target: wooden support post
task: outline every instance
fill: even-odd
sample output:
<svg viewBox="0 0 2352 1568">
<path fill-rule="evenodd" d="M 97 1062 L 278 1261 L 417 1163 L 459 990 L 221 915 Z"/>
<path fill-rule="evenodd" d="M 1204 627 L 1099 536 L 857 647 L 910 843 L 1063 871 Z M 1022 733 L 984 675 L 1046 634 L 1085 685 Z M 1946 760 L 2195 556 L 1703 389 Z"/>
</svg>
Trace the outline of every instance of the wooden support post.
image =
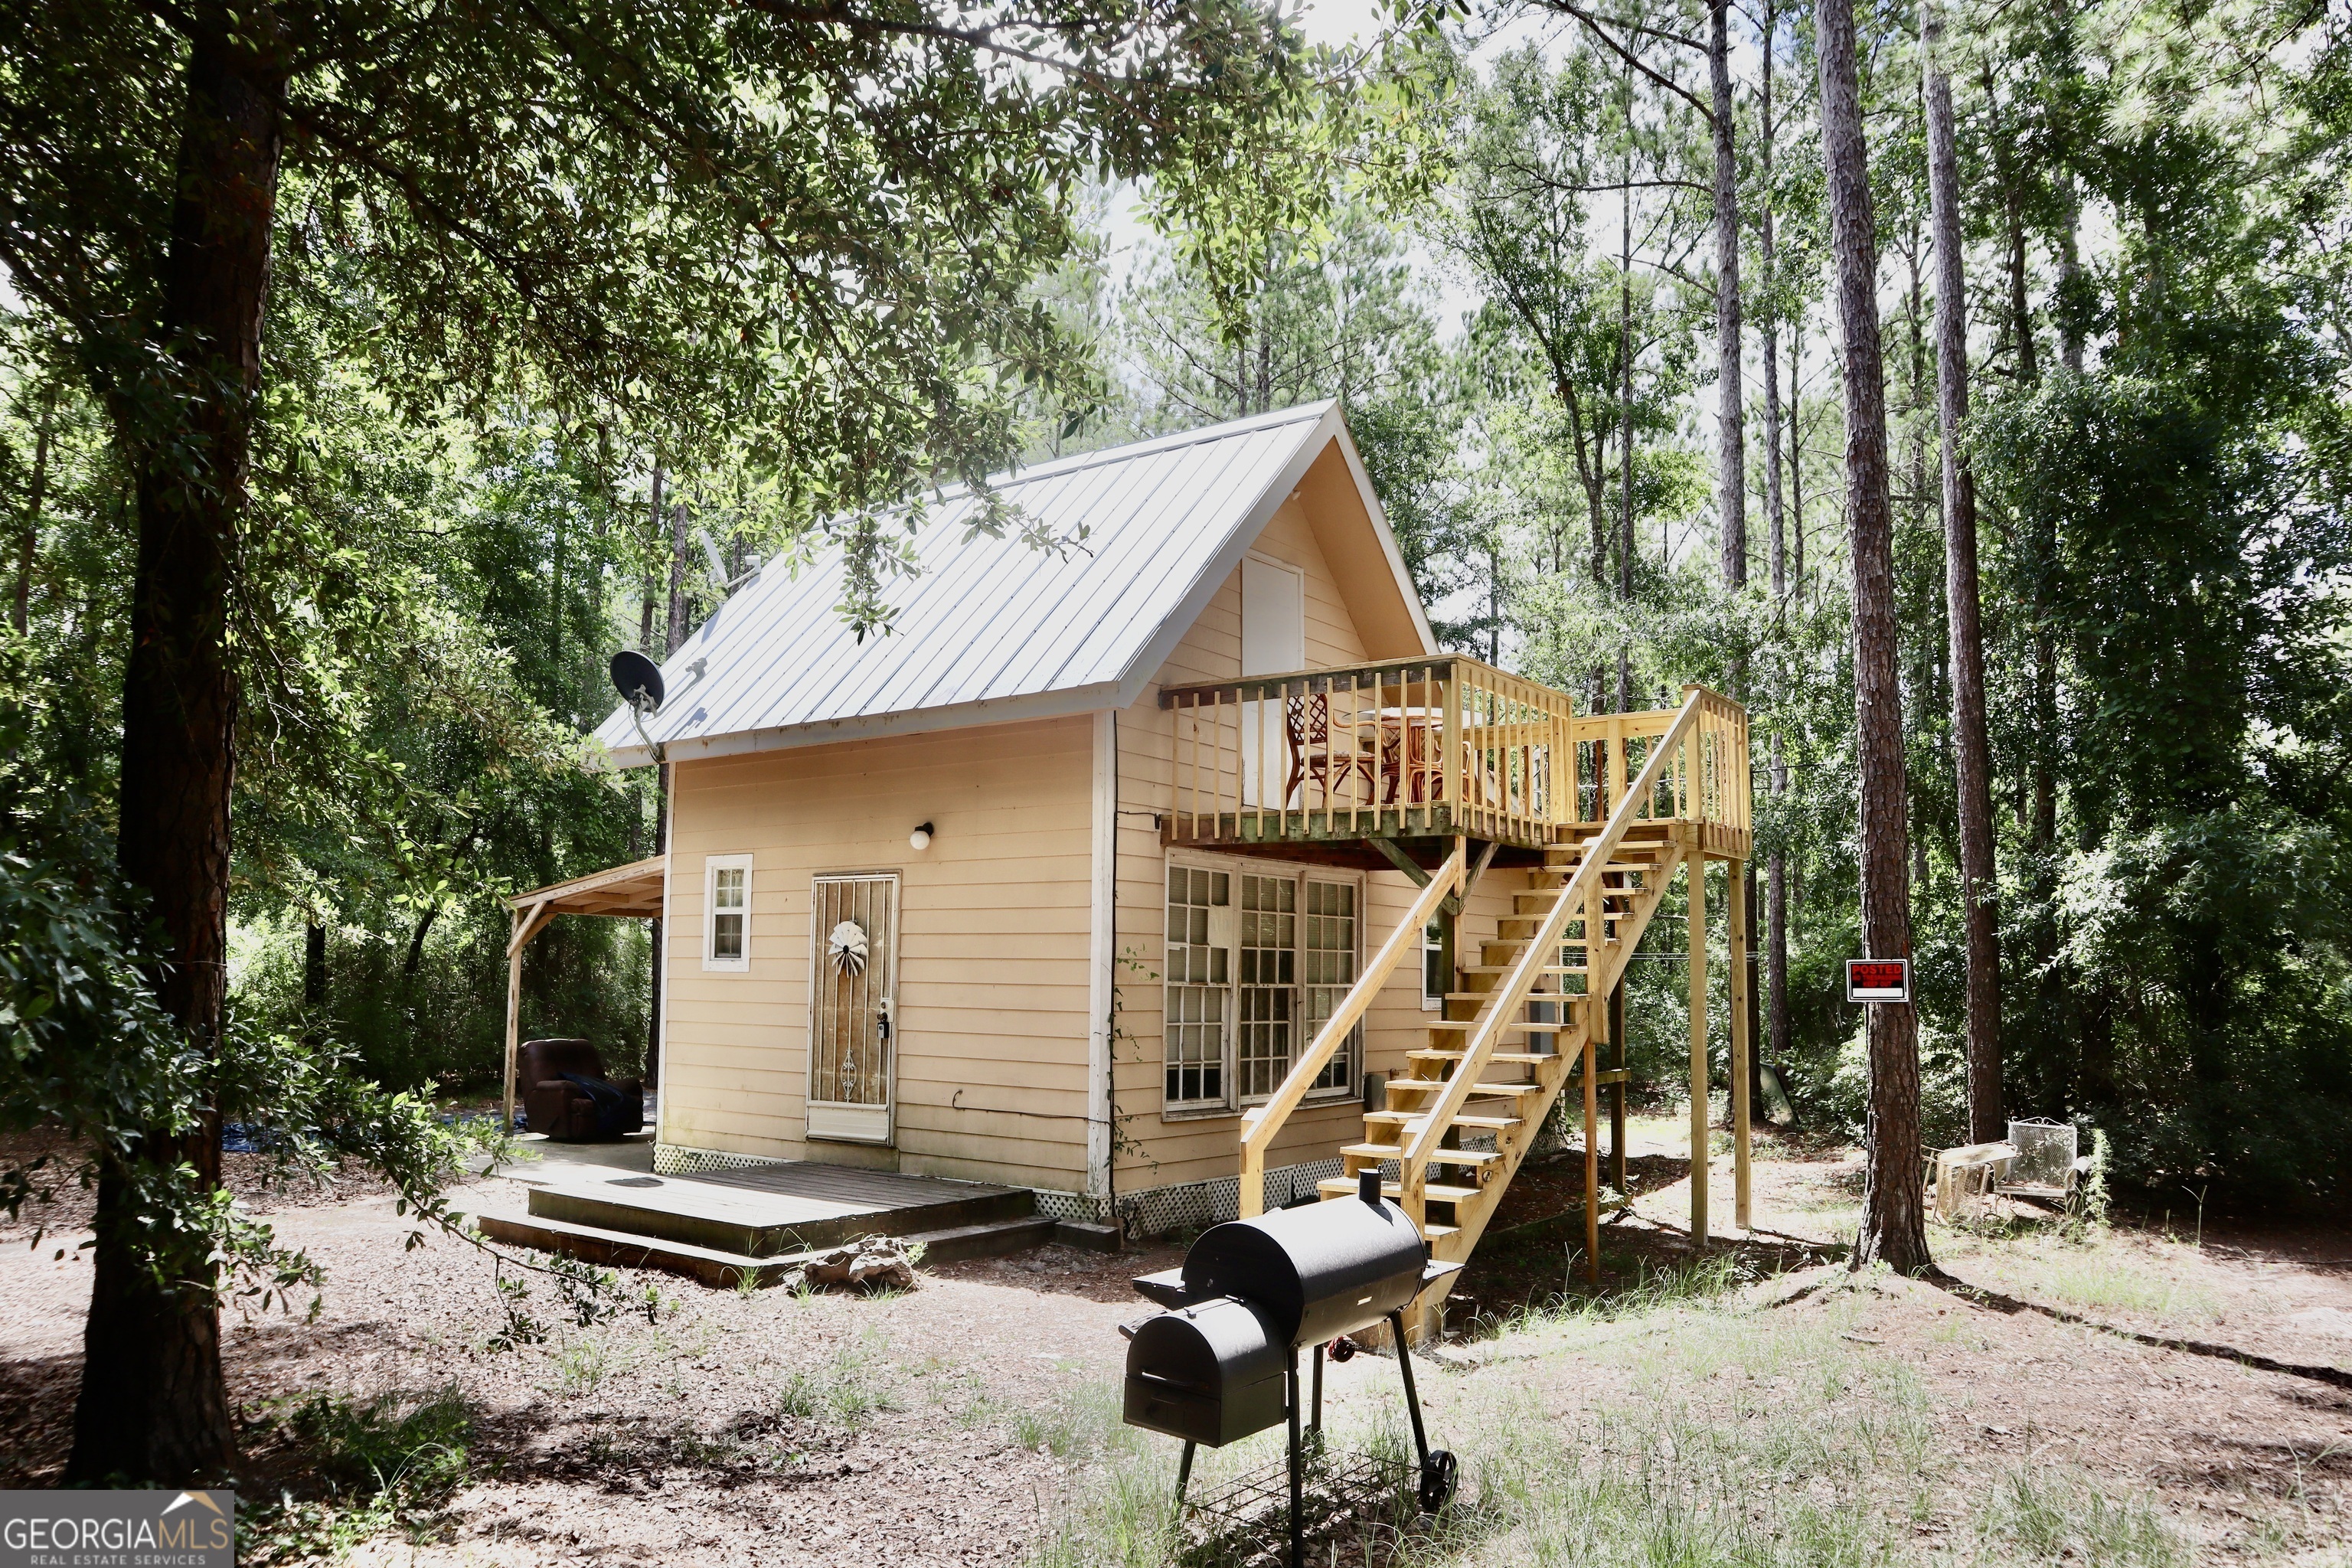
<svg viewBox="0 0 2352 1568">
<path fill-rule="evenodd" d="M 1748 996 L 1751 986 L 1748 963 L 1748 922 L 1750 915 L 1746 906 L 1744 864 L 1737 860 L 1727 862 L 1727 892 L 1730 1038 L 1729 1094 L 1734 1148 L 1735 1223 L 1743 1233 L 1751 1227 L 1749 1060 L 1750 1052 Z"/>
<path fill-rule="evenodd" d="M 1706 859 L 1702 850 L 1695 847 L 1687 849 L 1690 1084 L 1690 1132 L 1691 1233 L 1695 1245 L 1704 1245 L 1708 1238 L 1708 1165 L 1710 1128 L 1708 1090 Z"/>
<path fill-rule="evenodd" d="M 1591 1028 L 1587 1029 L 1583 1049 L 1582 1074 L 1586 1252 L 1589 1281 L 1596 1287 L 1601 1282 L 1599 1254 L 1600 1197 L 1599 1193 L 1597 1048 Z M 1600 1011 L 1601 997 L 1589 996 L 1585 1005 L 1589 1017 Z"/>
<path fill-rule="evenodd" d="M 521 911 L 513 911 L 511 919 L 505 1029 L 502 1135 L 510 1134 L 513 1127 L 519 1032 L 520 984 L 523 930 L 529 916 Z"/>
<path fill-rule="evenodd" d="M 522 949 L 554 916 L 544 899 L 525 910 L 512 910 L 508 956 L 509 965 L 503 1101 L 505 1119 L 502 1131 L 512 1132 L 519 1036 L 520 984 Z"/>
<path fill-rule="evenodd" d="M 1607 966 L 1609 942 L 1606 920 L 1605 876 L 1595 875 L 1591 880 L 1584 914 L 1585 991 L 1583 1005 L 1585 1017 L 1582 1069 L 1584 1214 L 1589 1280 L 1597 1287 L 1601 1280 L 1599 1255 L 1600 1174 L 1598 1150 L 1598 1037 L 1607 1032 L 1606 991 L 1595 988 Z M 1566 1025 L 1568 1004 L 1562 1003 L 1559 1022 Z"/>
<path fill-rule="evenodd" d="M 1630 1190 L 1627 1164 L 1627 1089 L 1625 1071 L 1628 1062 L 1624 1013 L 1624 984 L 1622 977 L 1609 993 L 1605 1013 L 1608 1037 L 1612 1043 L 1611 1064 L 1618 1075 L 1611 1087 L 1611 1186 L 1622 1194 Z"/>
</svg>

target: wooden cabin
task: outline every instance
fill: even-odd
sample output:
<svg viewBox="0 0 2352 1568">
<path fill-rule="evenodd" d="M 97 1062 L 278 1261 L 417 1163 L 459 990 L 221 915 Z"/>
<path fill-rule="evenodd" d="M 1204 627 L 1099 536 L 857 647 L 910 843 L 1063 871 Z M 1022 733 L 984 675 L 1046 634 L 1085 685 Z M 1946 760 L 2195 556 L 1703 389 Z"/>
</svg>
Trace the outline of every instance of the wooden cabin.
<svg viewBox="0 0 2352 1568">
<path fill-rule="evenodd" d="M 658 712 L 615 711 L 595 733 L 614 768 L 670 767 L 666 858 L 517 899 L 515 951 L 580 888 L 587 912 L 664 914 L 656 1170 L 676 1175 L 762 1161 L 815 1161 L 1028 1187 L 1056 1215 L 1118 1220 L 1144 1235 L 1339 1190 L 1375 1165 L 1447 1254 L 1463 1255 L 1564 1092 L 1581 1110 L 1590 1175 L 1601 1105 L 1623 1094 L 1601 1005 L 1676 868 L 1744 859 L 1749 848 L 1745 715 L 1699 688 L 1664 712 L 1578 717 L 1569 696 L 1439 647 L 1338 405 L 1327 403 L 1034 466 L 995 486 L 1054 549 L 969 531 L 978 502 L 961 491 L 934 503 L 915 543 L 919 570 L 888 583 L 889 630 L 858 640 L 840 618 L 840 552 L 765 566 L 667 660 Z M 1736 976 L 1746 923 L 1729 877 Z M 1704 1069 L 1704 1001 L 1693 1026 L 1695 1083 Z M 1702 899 L 1691 949 L 1706 952 Z"/>
</svg>

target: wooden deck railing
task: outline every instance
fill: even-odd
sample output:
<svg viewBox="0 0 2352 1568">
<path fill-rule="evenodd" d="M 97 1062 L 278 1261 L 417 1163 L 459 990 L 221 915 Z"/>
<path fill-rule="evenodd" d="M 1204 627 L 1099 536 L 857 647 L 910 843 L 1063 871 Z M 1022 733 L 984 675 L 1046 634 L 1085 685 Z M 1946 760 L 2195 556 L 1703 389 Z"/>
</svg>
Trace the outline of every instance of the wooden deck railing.
<svg viewBox="0 0 2352 1568">
<path fill-rule="evenodd" d="M 1456 837 L 1538 847 L 1557 841 L 1561 827 L 1593 828 L 1608 817 L 1683 712 L 1674 710 L 1576 717 L 1569 695 L 1464 656 L 1440 657 L 1166 688 L 1159 701 L 1173 713 L 1173 808 L 1166 833 L 1171 842 L 1214 846 L 1370 837 Z M 1737 702 L 1694 685 L 1685 694 L 1698 702 L 1696 725 L 1654 785 L 1652 816 L 1696 825 L 1706 851 L 1745 857 L 1750 839 L 1747 713 Z"/>
<path fill-rule="evenodd" d="M 1708 689 L 1692 684 L 1685 688 L 1685 709 L 1586 716 L 1572 721 L 1580 824 L 1589 828 L 1608 818 L 1627 792 L 1629 775 L 1639 774 L 1695 700 L 1697 715 L 1686 738 L 1651 786 L 1653 797 L 1643 816 L 1695 825 L 1706 851 L 1745 858 L 1752 841 L 1748 717 L 1743 706 Z"/>
<path fill-rule="evenodd" d="M 1372 836 L 1457 836 L 1528 844 L 1549 843 L 1556 825 L 1574 818 L 1573 713 L 1569 696 L 1465 656 L 1440 657 L 1164 689 L 1159 700 L 1175 716 L 1173 840 L 1231 844 Z"/>
</svg>

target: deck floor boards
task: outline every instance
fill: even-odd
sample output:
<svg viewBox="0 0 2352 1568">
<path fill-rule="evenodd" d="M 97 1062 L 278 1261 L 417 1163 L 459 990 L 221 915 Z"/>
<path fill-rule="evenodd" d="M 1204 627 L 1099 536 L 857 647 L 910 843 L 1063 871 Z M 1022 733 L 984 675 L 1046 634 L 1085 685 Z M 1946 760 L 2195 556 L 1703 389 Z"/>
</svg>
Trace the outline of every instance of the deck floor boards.
<svg viewBox="0 0 2352 1568">
<path fill-rule="evenodd" d="M 1006 1194 L 1015 1189 L 976 1183 L 799 1161 L 736 1169 L 702 1172 L 686 1179 L 699 1183 L 824 1201 L 876 1211 L 922 1207 Z"/>
</svg>

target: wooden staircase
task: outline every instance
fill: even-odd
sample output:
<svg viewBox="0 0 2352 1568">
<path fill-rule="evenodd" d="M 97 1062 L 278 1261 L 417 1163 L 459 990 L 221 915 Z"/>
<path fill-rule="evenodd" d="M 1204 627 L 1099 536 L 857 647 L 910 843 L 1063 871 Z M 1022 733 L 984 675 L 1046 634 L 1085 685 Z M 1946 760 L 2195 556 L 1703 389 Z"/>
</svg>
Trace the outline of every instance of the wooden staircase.
<svg viewBox="0 0 2352 1568">
<path fill-rule="evenodd" d="M 1363 1139 L 1342 1147 L 1344 1175 L 1318 1184 L 1324 1199 L 1354 1194 L 1369 1170 L 1423 1231 L 1438 1261 L 1465 1263 L 1561 1092 L 1573 1083 L 1583 1090 L 1588 1192 L 1600 1186 L 1591 1131 L 1601 1074 L 1595 1047 L 1596 1009 L 1614 988 L 1677 869 L 1687 867 L 1697 888 L 1705 859 L 1744 860 L 1752 850 L 1746 714 L 1736 703 L 1693 685 L 1675 710 L 1604 715 L 1561 724 L 1457 728 L 1472 756 L 1504 756 L 1506 764 L 1472 768 L 1462 787 L 1540 801 L 1543 816 L 1511 823 L 1514 848 L 1539 850 L 1541 862 L 1518 872 L 1527 882 L 1475 962 L 1462 964 L 1424 1042 L 1406 1052 L 1406 1071 L 1385 1081 L 1383 1106 L 1365 1113 Z M 1472 861 L 1471 836 L 1457 833 L 1446 860 L 1425 873 L 1392 853 L 1423 887 L 1270 1098 L 1242 1116 L 1238 1208 L 1244 1218 L 1262 1212 L 1266 1160 L 1286 1123 L 1400 965 L 1420 951 L 1423 928 L 1443 912 L 1454 912 L 1495 859 L 1499 835 Z M 1741 912 L 1736 870 L 1731 880 L 1734 1121 L 1740 1223 L 1747 1223 Z M 1705 899 L 1691 906 L 1694 1148 L 1706 1146 Z M 1705 1239 L 1705 1163 L 1693 1167 L 1693 1236 Z M 1588 1267 L 1599 1280 L 1598 1205 L 1587 1205 Z M 1604 823 L 1549 817 L 1588 798 L 1608 816 Z M 1579 784 L 1579 748 L 1588 747 L 1592 788 Z M 1413 1310 L 1414 1334 L 1431 1328 L 1426 1300 Z"/>
<path fill-rule="evenodd" d="M 1443 1117 L 1425 1161 L 1432 1173 L 1419 1186 L 1422 1226 L 1439 1261 L 1465 1262 L 1561 1092 L 1580 1079 L 1597 1004 L 1613 989 L 1684 856 L 1669 824 L 1630 826 L 1600 872 L 1598 942 L 1589 928 L 1591 909 L 1556 910 L 1602 831 L 1600 825 L 1571 825 L 1513 893 L 1513 911 L 1499 922 L 1497 940 L 1482 943 L 1477 963 L 1460 966 L 1425 1047 L 1407 1052 L 1408 1071 L 1386 1080 L 1386 1107 L 1366 1112 L 1364 1140 L 1342 1148 L 1346 1175 L 1319 1184 L 1325 1199 L 1355 1195 L 1362 1171 L 1380 1169 L 1388 1195 L 1406 1202 L 1405 1167 L 1412 1144 L 1429 1140 L 1433 1114 Z M 1547 925 L 1558 923 L 1561 939 L 1535 968 L 1532 987 L 1500 1023 L 1497 1044 L 1478 1061 L 1475 1085 L 1450 1110 L 1446 1090 L 1473 1055 L 1473 1043 L 1511 996 L 1506 982 Z"/>
</svg>

